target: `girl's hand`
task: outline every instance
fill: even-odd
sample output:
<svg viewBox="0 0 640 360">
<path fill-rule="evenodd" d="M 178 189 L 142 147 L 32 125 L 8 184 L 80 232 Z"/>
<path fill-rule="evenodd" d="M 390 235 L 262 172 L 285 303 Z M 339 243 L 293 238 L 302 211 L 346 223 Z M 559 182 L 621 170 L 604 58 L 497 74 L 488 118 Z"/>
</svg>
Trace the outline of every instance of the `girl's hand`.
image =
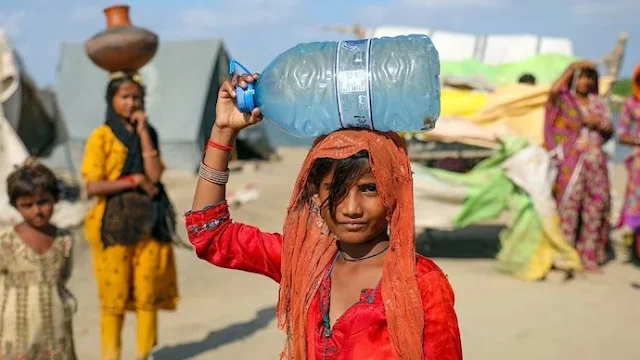
<svg viewBox="0 0 640 360">
<path fill-rule="evenodd" d="M 144 174 L 138 173 L 136 174 L 131 175 L 131 177 L 133 180 L 134 185 L 137 187 L 147 180 L 147 178 Z"/>
<path fill-rule="evenodd" d="M 159 188 L 148 179 L 145 179 L 139 186 L 146 194 L 153 198 L 154 197 L 159 193 Z"/>
<path fill-rule="evenodd" d="M 595 70 L 596 68 L 596 64 L 592 61 L 588 60 L 584 60 L 579 64 L 581 64 L 581 68 L 584 70 L 589 69 Z"/>
<path fill-rule="evenodd" d="M 262 115 L 259 109 L 255 108 L 251 114 L 243 113 L 237 108 L 236 93 L 235 89 L 238 84 L 245 90 L 248 83 L 254 83 L 259 77 L 258 73 L 251 75 L 234 75 L 230 81 L 225 81 L 221 86 L 218 96 L 216 111 L 215 127 L 236 133 L 244 128 L 262 121 Z"/>
<path fill-rule="evenodd" d="M 159 190 L 157 186 L 150 181 L 146 175 L 138 173 L 131 175 L 131 180 L 132 178 L 136 188 L 140 188 L 143 191 L 148 195 L 152 197 L 158 194 Z"/>
<path fill-rule="evenodd" d="M 130 120 L 136 127 L 136 131 L 139 135 L 143 132 L 147 131 L 148 127 L 147 126 L 147 117 L 146 113 L 140 110 L 134 112 L 131 116 Z"/>
<path fill-rule="evenodd" d="M 589 60 L 582 60 L 574 63 L 572 65 L 573 70 L 585 70 L 590 69 L 595 70 L 597 65 L 593 62 Z"/>
<path fill-rule="evenodd" d="M 602 120 L 601 118 L 597 116 L 589 115 L 584 118 L 586 124 L 593 127 L 596 127 L 601 124 Z"/>
<path fill-rule="evenodd" d="M 589 139 L 582 137 L 578 139 L 577 140 L 575 144 L 576 148 L 581 151 L 584 151 L 589 149 L 591 145 Z"/>
</svg>

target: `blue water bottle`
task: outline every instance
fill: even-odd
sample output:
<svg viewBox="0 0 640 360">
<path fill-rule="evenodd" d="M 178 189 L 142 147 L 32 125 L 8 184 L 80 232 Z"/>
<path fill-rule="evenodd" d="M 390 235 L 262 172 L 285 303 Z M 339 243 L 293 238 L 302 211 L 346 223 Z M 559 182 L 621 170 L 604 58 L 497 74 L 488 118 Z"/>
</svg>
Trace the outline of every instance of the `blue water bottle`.
<svg viewBox="0 0 640 360">
<path fill-rule="evenodd" d="M 333 42 L 317 42 L 300 44 L 286 51 L 273 60 L 262 73 L 260 79 L 245 90 L 237 88 L 237 100 L 239 109 L 245 113 L 259 107 L 264 117 L 272 121 L 285 131 L 299 137 L 314 137 L 345 128 L 364 128 L 382 131 L 424 131 L 432 129 L 440 114 L 440 68 L 438 52 L 427 35 L 411 35 L 405 36 Z M 233 59 L 230 69 L 233 74 L 237 65 L 246 73 L 251 73 L 238 62 Z"/>
</svg>

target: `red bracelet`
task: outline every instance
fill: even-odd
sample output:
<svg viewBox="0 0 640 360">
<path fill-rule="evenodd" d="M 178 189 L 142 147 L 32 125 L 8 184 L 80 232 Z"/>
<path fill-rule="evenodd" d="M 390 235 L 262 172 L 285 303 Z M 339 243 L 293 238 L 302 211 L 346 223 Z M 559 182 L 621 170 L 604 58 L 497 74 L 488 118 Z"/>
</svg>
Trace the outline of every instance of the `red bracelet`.
<svg viewBox="0 0 640 360">
<path fill-rule="evenodd" d="M 209 140 L 205 148 L 205 152 L 210 147 L 212 147 L 223 151 L 227 151 L 229 152 L 233 150 L 233 147 L 231 146 L 224 145 L 216 142 L 212 140 Z"/>
<path fill-rule="evenodd" d="M 124 176 L 119 179 L 124 180 L 134 185 L 135 185 L 135 181 L 133 177 L 129 175 L 130 176 Z"/>
</svg>

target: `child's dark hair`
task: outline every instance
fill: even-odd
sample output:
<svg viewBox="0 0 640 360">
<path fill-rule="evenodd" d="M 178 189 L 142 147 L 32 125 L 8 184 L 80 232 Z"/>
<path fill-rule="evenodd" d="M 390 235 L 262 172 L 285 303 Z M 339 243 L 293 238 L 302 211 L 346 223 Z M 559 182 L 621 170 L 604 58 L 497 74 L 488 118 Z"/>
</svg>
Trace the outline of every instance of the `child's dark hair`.
<svg viewBox="0 0 640 360">
<path fill-rule="evenodd" d="M 60 196 L 60 190 L 57 178 L 51 170 L 42 164 L 37 163 L 32 160 L 27 160 L 24 165 L 17 169 L 8 176 L 6 181 L 7 187 L 7 191 L 11 205 L 15 207 L 18 198 L 25 196 L 32 196 L 38 191 L 46 192 L 52 195 L 57 203 Z"/>
<path fill-rule="evenodd" d="M 334 171 L 329 190 L 329 195 L 325 203 L 321 204 L 321 207 L 328 206 L 332 217 L 335 217 L 335 211 L 337 206 L 346 196 L 349 190 L 357 180 L 370 170 L 369 157 L 368 151 L 363 150 L 345 159 L 318 158 L 313 164 L 310 171 L 306 186 L 301 197 L 298 206 L 302 206 L 311 202 L 313 195 L 318 193 L 323 179 L 332 171 Z"/>
</svg>

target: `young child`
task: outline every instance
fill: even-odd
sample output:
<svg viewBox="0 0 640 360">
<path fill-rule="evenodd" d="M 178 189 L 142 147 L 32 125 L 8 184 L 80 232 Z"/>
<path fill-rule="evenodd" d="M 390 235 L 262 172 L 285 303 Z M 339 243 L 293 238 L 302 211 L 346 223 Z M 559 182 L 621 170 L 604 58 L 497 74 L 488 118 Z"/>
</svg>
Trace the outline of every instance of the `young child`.
<svg viewBox="0 0 640 360">
<path fill-rule="evenodd" d="M 251 115 L 239 113 L 235 100 L 235 85 L 245 87 L 259 77 L 255 75 L 234 78 L 224 83 L 218 96 L 216 120 L 201 168 L 192 210 L 186 216 L 187 229 L 198 256 L 218 266 L 252 272 L 270 277 L 281 285 L 277 311 L 279 326 L 286 332 L 287 340 L 281 358 L 289 359 L 345 360 L 349 359 L 462 360 L 462 351 L 452 289 L 445 275 L 433 262 L 415 253 L 415 234 L 412 173 L 405 145 L 398 134 L 361 130 L 341 130 L 317 139 L 304 162 L 292 195 L 282 235 L 263 232 L 252 226 L 236 223 L 231 220 L 225 198 L 229 152 L 238 132 L 245 127 L 260 122 L 261 116 L 257 108 Z"/>
<path fill-rule="evenodd" d="M 11 203 L 23 217 L 24 221 L 17 225 L 0 229 L 0 315 L 0 359 L 7 360 L 38 359 L 76 360 L 72 332 L 72 314 L 75 310 L 75 303 L 70 293 L 66 290 L 65 285 L 71 274 L 73 241 L 71 234 L 67 231 L 57 228 L 49 222 L 60 193 L 57 180 L 52 171 L 40 164 L 28 160 L 24 165 L 8 176 L 7 181 L 8 195 Z"/>
</svg>

